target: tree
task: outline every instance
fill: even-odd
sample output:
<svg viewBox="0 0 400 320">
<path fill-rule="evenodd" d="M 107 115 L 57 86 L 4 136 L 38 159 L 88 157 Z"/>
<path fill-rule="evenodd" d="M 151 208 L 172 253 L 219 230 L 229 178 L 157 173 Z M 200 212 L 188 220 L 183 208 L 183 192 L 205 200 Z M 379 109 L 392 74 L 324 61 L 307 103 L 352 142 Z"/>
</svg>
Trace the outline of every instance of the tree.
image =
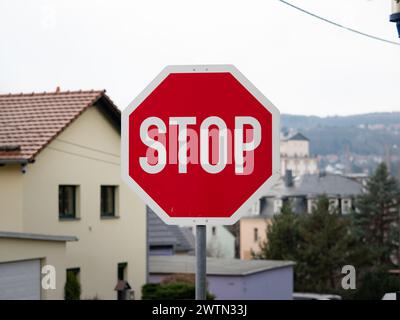
<svg viewBox="0 0 400 320">
<path fill-rule="evenodd" d="M 361 285 L 359 287 L 352 298 L 359 300 L 381 300 L 385 293 L 400 291 L 400 279 L 398 276 L 390 274 L 385 270 L 377 270 L 368 272 L 364 275 L 360 282 Z"/>
<path fill-rule="evenodd" d="M 336 209 L 329 209 L 329 200 L 325 197 L 321 197 L 311 214 L 294 214 L 289 205 L 284 206 L 280 215 L 274 216 L 272 223 L 267 230 L 267 239 L 261 246 L 261 253 L 254 258 L 269 259 L 290 260 L 295 262 L 295 291 L 302 291 L 326 293 L 335 293 L 340 291 L 342 277 L 341 270 L 344 265 L 351 264 L 358 267 L 364 264 L 367 257 L 363 246 L 359 246 L 351 231 L 351 221 L 338 213 Z"/>
<path fill-rule="evenodd" d="M 374 266 L 389 266 L 393 264 L 392 259 L 394 254 L 399 252 L 400 202 L 400 190 L 397 181 L 389 175 L 387 167 L 385 163 L 381 163 L 368 181 L 366 187 L 366 192 L 358 198 L 356 204 L 357 210 L 353 215 L 357 235 L 362 242 L 369 246 L 374 255 Z"/>
<path fill-rule="evenodd" d="M 77 274 L 75 272 L 67 271 L 67 280 L 65 284 L 64 291 L 64 296 L 65 300 L 79 300 L 80 298 L 81 292 L 81 288 Z"/>
<path fill-rule="evenodd" d="M 268 225 L 266 232 L 268 233 L 265 241 L 261 243 L 260 247 L 261 251 L 257 254 L 252 253 L 254 258 L 263 259 L 288 260 L 292 261 L 296 260 L 301 237 L 299 227 L 301 216 L 294 214 L 290 204 L 284 204 L 279 215 L 275 215 L 272 219 L 272 223 Z"/>
<path fill-rule="evenodd" d="M 300 227 L 300 231 L 301 240 L 298 246 L 298 257 L 299 266 L 297 273 L 297 287 L 304 291 L 327 292 L 335 293 L 341 291 L 342 267 L 349 264 L 358 267 L 365 264 L 367 257 L 365 254 L 365 247 L 359 246 L 351 230 L 351 221 L 346 217 L 341 215 L 336 208 L 330 208 L 329 201 L 327 197 L 321 197 L 317 202 L 316 206 L 310 215 L 303 219 Z"/>
</svg>

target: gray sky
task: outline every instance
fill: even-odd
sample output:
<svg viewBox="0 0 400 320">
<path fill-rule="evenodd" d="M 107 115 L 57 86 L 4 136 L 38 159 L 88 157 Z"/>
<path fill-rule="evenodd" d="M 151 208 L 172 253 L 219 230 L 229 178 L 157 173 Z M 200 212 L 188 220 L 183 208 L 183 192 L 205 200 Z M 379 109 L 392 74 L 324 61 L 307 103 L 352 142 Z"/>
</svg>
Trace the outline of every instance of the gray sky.
<svg viewBox="0 0 400 320">
<path fill-rule="evenodd" d="M 40 1 L 0 0 L 0 93 L 14 92 L 53 91 L 58 86 L 65 90 L 105 88 L 112 99 L 122 110 L 167 64 L 202 64 L 225 63 L 234 64 L 284 113 L 326 115 L 342 115 L 383 111 L 400 111 L 399 77 L 400 73 L 400 46 L 390 45 L 339 29 L 301 13 L 275 0 L 238 1 L 234 0 L 204 0 L 200 1 L 180 0 L 143 1 L 55 0 Z M 388 39 L 397 41 L 395 25 L 389 22 L 390 0 L 287 0 L 299 6 L 345 25 Z"/>
</svg>

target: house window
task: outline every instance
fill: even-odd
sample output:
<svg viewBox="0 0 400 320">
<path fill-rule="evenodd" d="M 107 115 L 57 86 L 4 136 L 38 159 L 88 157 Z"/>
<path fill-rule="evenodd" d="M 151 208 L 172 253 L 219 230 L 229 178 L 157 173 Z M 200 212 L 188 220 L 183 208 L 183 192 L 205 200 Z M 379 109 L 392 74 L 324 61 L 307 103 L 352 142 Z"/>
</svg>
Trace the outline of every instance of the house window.
<svg viewBox="0 0 400 320">
<path fill-rule="evenodd" d="M 281 199 L 274 199 L 274 213 L 280 213 L 283 205 L 283 200 Z"/>
<path fill-rule="evenodd" d="M 76 192 L 77 188 L 76 186 L 68 185 L 60 185 L 59 188 L 59 218 L 65 219 L 72 218 L 76 218 Z"/>
<path fill-rule="evenodd" d="M 216 236 L 216 228 L 214 225 L 212 228 L 212 236 Z"/>
<path fill-rule="evenodd" d="M 254 228 L 254 242 L 257 242 L 258 240 L 258 228 Z"/>
<path fill-rule="evenodd" d="M 335 211 L 339 209 L 339 200 L 337 199 L 329 199 L 329 211 L 332 212 L 337 212 Z"/>
<path fill-rule="evenodd" d="M 116 186 L 101 186 L 101 217 L 115 217 L 116 215 L 116 200 L 115 202 L 116 194 Z"/>
<path fill-rule="evenodd" d="M 352 207 L 351 206 L 351 200 L 349 199 L 342 199 L 342 204 L 341 209 L 342 207 L 342 212 L 343 214 L 347 214 L 351 212 Z"/>
</svg>

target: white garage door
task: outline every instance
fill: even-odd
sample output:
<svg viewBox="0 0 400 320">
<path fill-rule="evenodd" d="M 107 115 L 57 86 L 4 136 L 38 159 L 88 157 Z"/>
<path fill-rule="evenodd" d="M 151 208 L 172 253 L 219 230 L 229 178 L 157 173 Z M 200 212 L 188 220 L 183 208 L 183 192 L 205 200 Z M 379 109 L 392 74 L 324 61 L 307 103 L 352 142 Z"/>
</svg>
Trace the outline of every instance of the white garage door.
<svg viewBox="0 0 400 320">
<path fill-rule="evenodd" d="M 40 299 L 40 281 L 41 277 L 40 272 L 40 260 L 30 260 L 28 261 L 21 261 L 6 263 L 0 263 L 0 300 L 9 299 L 14 299 L 35 300 Z"/>
</svg>

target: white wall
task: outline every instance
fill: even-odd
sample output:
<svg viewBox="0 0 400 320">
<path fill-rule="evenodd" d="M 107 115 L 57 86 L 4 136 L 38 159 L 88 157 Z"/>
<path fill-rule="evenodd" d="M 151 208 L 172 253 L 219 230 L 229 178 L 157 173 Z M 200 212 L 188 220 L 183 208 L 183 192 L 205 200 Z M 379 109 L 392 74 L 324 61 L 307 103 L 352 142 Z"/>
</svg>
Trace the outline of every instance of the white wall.
<svg viewBox="0 0 400 320">
<path fill-rule="evenodd" d="M 280 151 L 282 155 L 285 155 L 289 157 L 308 157 L 309 155 L 309 141 L 305 140 L 282 140 L 280 144 Z"/>
<path fill-rule="evenodd" d="M 211 225 L 206 227 L 207 237 L 207 252 L 211 257 L 230 258 L 235 258 L 235 238 L 232 233 L 227 230 L 224 226 L 220 225 Z M 215 228 L 215 236 L 213 233 L 213 228 Z"/>
</svg>

